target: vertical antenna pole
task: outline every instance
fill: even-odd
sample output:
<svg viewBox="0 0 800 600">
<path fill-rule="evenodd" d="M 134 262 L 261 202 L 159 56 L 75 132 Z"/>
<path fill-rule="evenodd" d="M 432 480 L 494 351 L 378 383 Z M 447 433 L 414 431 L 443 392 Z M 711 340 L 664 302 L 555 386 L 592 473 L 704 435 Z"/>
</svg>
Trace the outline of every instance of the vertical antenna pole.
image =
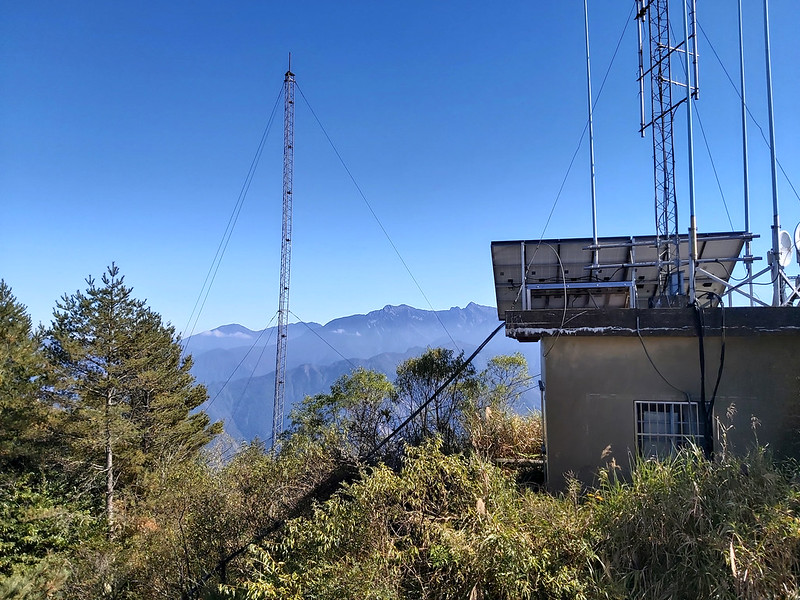
<svg viewBox="0 0 800 600">
<path fill-rule="evenodd" d="M 272 440 L 273 452 L 277 449 L 279 438 L 283 430 L 285 386 L 286 356 L 288 333 L 289 292 L 291 252 L 292 220 L 293 143 L 294 135 L 294 75 L 291 71 L 291 55 L 289 55 L 289 70 L 285 73 L 284 88 L 285 109 L 284 114 L 284 158 L 283 162 L 282 231 L 278 333 L 276 352 L 275 388 L 273 411 Z"/>
<path fill-rule="evenodd" d="M 765 55 L 766 62 L 767 93 L 770 140 L 773 208 L 772 243 L 772 254 L 771 258 L 773 286 L 773 306 L 781 306 L 784 302 L 782 274 L 782 268 L 780 264 L 780 248 L 779 244 L 780 226 L 777 181 L 777 167 L 773 105 L 770 44 L 769 27 L 768 0 L 764 0 Z"/>
<path fill-rule="evenodd" d="M 692 59 L 694 75 L 694 89 L 692 95 L 695 99 L 699 99 L 699 77 L 697 33 L 697 29 L 696 0 L 691 0 L 690 24 L 691 30 L 690 38 L 692 41 Z M 688 42 L 687 44 L 687 53 L 688 51 Z M 688 70 L 687 72 L 687 80 L 688 78 Z"/>
<path fill-rule="evenodd" d="M 587 0 L 584 0 L 585 32 L 586 59 L 587 81 L 588 111 L 588 124 L 589 138 L 590 160 L 591 184 L 591 206 L 592 210 L 593 244 L 594 247 L 592 252 L 593 262 L 593 266 L 597 266 L 598 262 L 598 248 L 597 250 L 598 241 L 596 207 L 595 166 L 593 138 L 593 103 L 591 81 L 588 12 Z"/>
<path fill-rule="evenodd" d="M 747 113 L 745 83 L 745 73 L 743 39 L 743 21 L 742 0 L 738 0 L 738 22 L 740 61 L 741 110 L 742 124 L 743 179 L 744 191 L 744 208 L 745 230 L 748 235 L 751 231 L 750 218 L 749 173 L 747 131 Z M 752 261 L 747 258 L 745 264 L 749 284 L 750 306 L 754 304 L 753 300 Z M 752 241 L 748 238 L 745 243 L 745 250 L 746 258 L 751 256 Z"/>
<path fill-rule="evenodd" d="M 690 247 L 689 268 L 689 303 L 693 305 L 696 300 L 695 271 L 697 256 L 697 233 L 695 203 L 694 162 L 693 147 L 692 95 L 692 73 L 690 69 L 689 34 L 689 21 L 686 0 L 681 0 L 683 7 L 684 45 L 684 56 L 687 81 L 686 86 L 687 127 L 688 145 L 688 168 L 690 211 L 689 243 Z"/>
<path fill-rule="evenodd" d="M 637 28 L 639 55 L 639 72 L 638 76 L 639 88 L 640 112 L 640 134 L 644 139 L 646 126 L 645 119 L 644 77 L 644 64 L 643 37 L 642 33 L 643 19 L 641 16 L 644 10 L 642 4 L 642 0 L 635 0 Z"/>
</svg>

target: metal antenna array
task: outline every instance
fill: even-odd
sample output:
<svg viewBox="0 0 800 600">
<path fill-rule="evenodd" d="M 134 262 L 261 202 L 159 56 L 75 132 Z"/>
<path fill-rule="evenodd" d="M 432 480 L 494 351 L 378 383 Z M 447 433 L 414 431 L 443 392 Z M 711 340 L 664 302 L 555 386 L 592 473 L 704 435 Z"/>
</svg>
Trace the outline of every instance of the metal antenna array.
<svg viewBox="0 0 800 600">
<path fill-rule="evenodd" d="M 681 279 L 680 266 L 677 200 L 675 190 L 675 166 L 673 132 L 674 111 L 687 99 L 683 97 L 675 103 L 672 98 L 672 86 L 677 85 L 685 88 L 692 79 L 687 72 L 687 83 L 674 82 L 672 78 L 671 59 L 675 53 L 689 51 L 684 47 L 670 45 L 669 0 L 635 0 L 638 25 L 639 55 L 639 75 L 641 119 L 640 132 L 643 138 L 647 128 L 652 126 L 654 164 L 656 239 L 659 275 L 659 290 L 654 305 L 671 305 L 671 298 L 682 293 L 683 285 Z M 694 61 L 695 87 L 691 88 L 692 96 L 697 97 L 697 86 L 695 0 L 691 0 L 689 35 Z M 651 119 L 647 123 L 645 119 L 645 81 L 648 77 L 651 103 Z M 646 24 L 649 41 L 649 68 L 645 71 L 643 31 Z"/>
<path fill-rule="evenodd" d="M 289 308 L 290 263 L 291 259 L 293 158 L 294 120 L 294 75 L 291 71 L 291 57 L 289 57 L 289 70 L 285 73 L 284 88 L 285 111 L 284 116 L 284 140 L 282 222 L 282 235 L 279 308 L 278 313 L 278 331 L 276 352 L 275 388 L 273 414 L 272 439 L 272 449 L 276 448 L 283 429 L 287 340 L 288 336 L 287 323 Z"/>
</svg>

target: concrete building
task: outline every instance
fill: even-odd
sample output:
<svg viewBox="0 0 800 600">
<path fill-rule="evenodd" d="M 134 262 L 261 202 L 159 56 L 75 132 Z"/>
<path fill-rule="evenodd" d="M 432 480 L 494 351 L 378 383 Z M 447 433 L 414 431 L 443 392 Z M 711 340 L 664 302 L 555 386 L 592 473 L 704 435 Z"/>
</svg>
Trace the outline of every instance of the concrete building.
<svg viewBox="0 0 800 600">
<path fill-rule="evenodd" d="M 604 238 L 593 248 L 591 239 L 493 242 L 492 251 L 499 317 L 506 321 L 506 335 L 522 342 L 540 341 L 548 480 L 550 489 L 561 490 L 569 473 L 587 485 L 594 483 L 598 469 L 613 459 L 625 476 L 635 455 L 663 456 L 691 441 L 702 445 L 705 423 L 711 423 L 715 451 L 743 452 L 756 443 L 770 447 L 777 457 L 800 457 L 800 312 L 794 307 L 726 307 L 722 297 L 747 235 L 736 232 L 698 236 L 697 306 L 687 307 L 685 282 L 671 308 L 651 308 L 658 303 L 655 247 L 652 238 Z M 704 408 L 711 413 L 703 420 Z"/>
</svg>

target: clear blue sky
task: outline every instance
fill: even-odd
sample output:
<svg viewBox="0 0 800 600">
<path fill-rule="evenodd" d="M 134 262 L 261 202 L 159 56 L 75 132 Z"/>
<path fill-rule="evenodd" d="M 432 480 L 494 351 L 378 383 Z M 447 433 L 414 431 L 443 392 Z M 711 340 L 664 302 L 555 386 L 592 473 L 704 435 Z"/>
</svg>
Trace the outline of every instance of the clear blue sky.
<svg viewBox="0 0 800 600">
<path fill-rule="evenodd" d="M 55 301 L 115 260 L 135 292 L 181 331 L 193 310 L 283 80 L 289 51 L 298 83 L 431 305 L 415 285 L 336 157 L 301 95 L 297 95 L 291 308 L 301 319 L 317 322 L 400 303 L 439 310 L 472 302 L 495 304 L 489 249 L 492 240 L 591 236 L 588 146 L 585 140 L 547 229 L 543 230 L 586 121 L 583 2 L 217 2 L 195 0 L 182 2 L 4 1 L 0 32 L 0 192 L 3 208 L 0 273 L 37 322 L 49 322 Z M 644 235 L 654 233 L 651 140 L 638 137 L 636 26 L 630 23 L 601 94 L 600 86 L 634 3 L 589 0 L 595 119 L 595 141 L 599 235 Z M 256 330 L 266 326 L 277 310 L 281 212 L 282 118 L 279 113 L 196 331 L 236 321 Z M 743 228 L 739 101 L 705 37 L 701 36 L 701 98 L 697 105 L 735 230 Z M 800 189 L 800 113 L 797 109 L 800 5 L 796 0 L 770 1 L 778 156 L 794 185 Z M 767 129 L 762 2 L 746 2 L 747 96 L 755 118 Z M 764 257 L 770 239 L 771 193 L 768 150 L 753 122 L 749 122 L 754 230 L 762 236 L 755 252 Z M 700 2 L 700 24 L 738 86 L 735 1 Z M 731 229 L 699 126 L 695 120 L 699 229 L 707 232 Z M 682 232 L 686 230 L 688 210 L 683 117 L 675 125 Z M 791 231 L 800 219 L 800 202 L 781 176 L 780 194 L 783 225 Z"/>
</svg>

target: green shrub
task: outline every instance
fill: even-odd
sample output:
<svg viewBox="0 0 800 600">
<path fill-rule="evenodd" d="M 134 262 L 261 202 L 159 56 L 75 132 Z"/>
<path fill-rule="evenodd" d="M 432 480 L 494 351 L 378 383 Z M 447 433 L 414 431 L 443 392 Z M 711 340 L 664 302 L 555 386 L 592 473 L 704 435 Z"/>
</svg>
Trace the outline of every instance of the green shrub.
<svg viewBox="0 0 800 600">
<path fill-rule="evenodd" d="M 698 448 L 692 448 L 664 461 L 639 460 L 629 484 L 619 482 L 610 470 L 602 471 L 604 483 L 593 497 L 599 554 L 603 559 L 615 584 L 630 598 L 748 598 L 789 597 L 796 593 L 800 567 L 800 520 L 796 517 L 800 496 L 787 475 L 776 469 L 764 451 L 756 451 L 741 459 L 726 457 L 716 462 L 708 462 Z"/>
<path fill-rule="evenodd" d="M 519 490 L 503 472 L 492 465 L 457 455 L 445 455 L 437 439 L 417 448 L 410 448 L 401 473 L 379 467 L 318 508 L 311 517 L 290 522 L 282 538 L 267 544 L 255 554 L 252 579 L 239 590 L 248 598 L 482 598 L 586 598 L 603 596 L 596 571 L 601 568 L 590 542 L 591 513 L 573 498 L 557 498 Z"/>
</svg>

